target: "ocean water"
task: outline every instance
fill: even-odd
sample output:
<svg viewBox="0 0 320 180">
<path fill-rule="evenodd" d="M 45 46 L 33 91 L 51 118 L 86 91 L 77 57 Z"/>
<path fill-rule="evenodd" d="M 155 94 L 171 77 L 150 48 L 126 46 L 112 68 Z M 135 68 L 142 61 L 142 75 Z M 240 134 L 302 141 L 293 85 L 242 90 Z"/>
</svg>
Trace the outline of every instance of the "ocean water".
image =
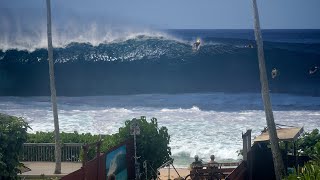
<svg viewBox="0 0 320 180">
<path fill-rule="evenodd" d="M 62 96 L 115 95 L 127 94 L 182 93 L 230 92 L 235 93 L 260 93 L 260 87 L 257 54 L 252 30 L 179 30 L 151 31 L 138 32 L 108 33 L 101 36 L 101 40 L 94 36 L 77 38 L 71 35 L 70 39 L 57 33 L 54 38 L 54 52 L 56 83 L 58 95 Z M 320 30 L 263 30 L 266 64 L 271 92 L 320 96 Z M 0 95 L 11 96 L 50 96 L 48 76 L 47 52 L 42 43 L 46 37 L 35 36 L 33 40 L 18 39 L 2 38 L 3 33 L 0 37 L 0 55 Z M 198 51 L 193 51 L 192 46 L 198 37 L 202 40 L 202 45 Z M 279 75 L 271 79 L 271 73 L 275 67 Z M 254 48 L 247 48 L 250 44 Z"/>
<path fill-rule="evenodd" d="M 257 54 L 252 30 L 158 30 L 98 32 L 89 28 L 87 33 L 53 32 L 55 69 L 60 126 L 62 131 L 70 132 L 77 131 L 81 133 L 88 132 L 96 134 L 111 134 L 117 132 L 119 127 L 123 126 L 125 120 L 147 115 L 147 119 L 154 117 L 158 118 L 159 125 L 168 127 L 171 137 L 172 156 L 177 167 L 187 167 L 196 153 L 206 162 L 213 153 L 219 161 L 238 161 L 237 150 L 242 148 L 241 133 L 251 128 L 253 137 L 259 134 L 266 124 L 260 92 L 260 87 Z M 267 69 L 275 120 L 279 124 L 294 126 L 303 126 L 307 132 L 320 126 L 320 37 L 320 30 L 264 30 L 263 34 Z M 53 131 L 53 121 L 50 100 L 49 80 L 45 33 L 25 33 L 22 37 L 0 33 L 0 112 L 25 117 L 33 129 L 29 131 Z M 202 44 L 198 51 L 192 51 L 192 44 L 200 37 Z M 271 78 L 271 72 L 274 67 L 279 72 L 275 78 Z M 250 44 L 254 48 L 247 48 Z"/>
<path fill-rule="evenodd" d="M 136 117 L 145 116 L 149 119 L 156 117 L 160 126 L 166 126 L 171 137 L 170 147 L 172 148 L 172 155 L 175 160 L 176 167 L 187 167 L 192 161 L 193 155 L 198 155 L 205 161 L 209 160 L 210 155 L 214 154 L 219 162 L 236 161 L 242 158 L 238 156 L 236 151 L 242 148 L 242 144 L 241 133 L 248 129 L 252 129 L 252 138 L 260 133 L 266 125 L 266 122 L 260 94 L 236 94 L 212 93 L 202 94 L 177 94 L 171 95 L 157 94 L 132 95 L 77 97 L 59 97 L 58 102 L 60 129 L 61 131 L 70 132 L 77 131 L 82 133 L 87 132 L 95 134 L 111 134 L 117 132 L 119 127 L 124 126 L 124 121 Z M 298 96 L 283 94 L 273 94 L 272 99 L 274 110 L 275 122 L 279 124 L 293 126 L 303 126 L 307 132 L 315 128 L 320 128 L 320 97 L 314 97 Z M 0 97 L 0 106 L 1 112 L 26 118 L 32 128 L 29 132 L 42 131 L 53 131 L 53 120 L 50 101 L 50 97 Z"/>
</svg>

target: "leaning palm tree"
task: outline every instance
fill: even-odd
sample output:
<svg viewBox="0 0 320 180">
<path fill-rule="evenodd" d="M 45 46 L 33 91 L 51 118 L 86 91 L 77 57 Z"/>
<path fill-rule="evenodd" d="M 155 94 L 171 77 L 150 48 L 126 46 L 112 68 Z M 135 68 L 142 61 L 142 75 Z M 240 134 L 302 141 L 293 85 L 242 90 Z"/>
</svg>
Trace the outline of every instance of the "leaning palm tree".
<svg viewBox="0 0 320 180">
<path fill-rule="evenodd" d="M 264 56 L 263 44 L 260 27 L 259 17 L 256 0 L 253 0 L 254 19 L 255 35 L 257 46 L 259 65 L 260 74 L 261 90 L 264 106 L 265 111 L 268 130 L 269 135 L 270 139 L 271 147 L 273 158 L 276 179 L 279 180 L 281 179 L 284 171 L 282 158 L 281 156 L 275 124 L 274 119 L 271 102 L 270 100 L 268 83 Z"/>
<path fill-rule="evenodd" d="M 55 139 L 55 169 L 54 173 L 57 174 L 61 174 L 61 147 L 59 129 L 59 124 L 57 108 L 56 93 L 55 82 L 54 71 L 53 54 L 51 26 L 51 13 L 50 0 L 46 0 L 47 6 L 47 28 L 48 48 L 48 56 L 49 66 L 50 82 L 51 98 L 53 114 L 54 121 L 54 125 L 55 131 L 54 129 Z"/>
</svg>

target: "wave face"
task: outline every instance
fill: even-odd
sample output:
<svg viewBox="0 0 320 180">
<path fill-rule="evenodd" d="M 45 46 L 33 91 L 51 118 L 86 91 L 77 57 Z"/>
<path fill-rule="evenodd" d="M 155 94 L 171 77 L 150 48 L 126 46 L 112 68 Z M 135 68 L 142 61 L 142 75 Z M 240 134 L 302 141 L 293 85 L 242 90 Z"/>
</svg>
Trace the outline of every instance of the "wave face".
<svg viewBox="0 0 320 180">
<path fill-rule="evenodd" d="M 169 30 L 161 33 L 144 33 L 127 34 L 119 38 L 108 38 L 97 43 L 84 40 L 69 42 L 63 45 L 56 46 L 54 50 L 55 70 L 57 94 L 61 96 L 74 96 L 120 94 L 167 93 L 232 92 L 260 92 L 259 69 L 253 31 L 249 30 Z M 271 93 L 293 93 L 320 96 L 320 70 L 315 69 L 320 66 L 320 30 L 271 30 L 263 32 L 266 63 Z M 0 51 L 0 95 L 15 96 L 29 96 L 50 95 L 47 56 L 47 50 L 43 48 L 16 48 L 7 46 Z M 201 48 L 197 51 L 192 51 L 192 44 L 197 38 L 201 38 L 202 42 Z M 275 78 L 271 78 L 271 72 L 273 68 L 277 69 L 278 74 Z M 248 48 L 249 43 L 254 48 Z"/>
</svg>

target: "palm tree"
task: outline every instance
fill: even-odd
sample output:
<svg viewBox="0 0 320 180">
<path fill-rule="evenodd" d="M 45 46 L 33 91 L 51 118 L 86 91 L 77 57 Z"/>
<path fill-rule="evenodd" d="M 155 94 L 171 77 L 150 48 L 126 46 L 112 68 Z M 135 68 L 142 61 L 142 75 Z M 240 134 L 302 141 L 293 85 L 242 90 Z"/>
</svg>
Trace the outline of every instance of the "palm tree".
<svg viewBox="0 0 320 180">
<path fill-rule="evenodd" d="M 48 48 L 48 56 L 49 66 L 50 82 L 51 98 L 53 114 L 54 121 L 54 125 L 55 131 L 54 129 L 55 135 L 55 169 L 54 173 L 57 174 L 61 174 L 61 147 L 59 129 L 59 124 L 57 108 L 56 93 L 55 83 L 54 70 L 53 55 L 51 26 L 51 13 L 50 0 L 46 0 L 47 8 L 47 28 Z"/>
<path fill-rule="evenodd" d="M 281 179 L 284 171 L 282 158 L 281 156 L 275 124 L 274 119 L 271 102 L 270 100 L 268 83 L 264 56 L 263 44 L 260 27 L 259 17 L 256 0 L 252 0 L 253 2 L 254 17 L 255 37 L 257 45 L 258 53 L 259 67 L 260 73 L 261 91 L 264 104 L 264 107 L 265 111 L 268 130 L 269 135 L 270 139 L 271 147 L 273 158 L 276 179 L 279 180 Z"/>
</svg>

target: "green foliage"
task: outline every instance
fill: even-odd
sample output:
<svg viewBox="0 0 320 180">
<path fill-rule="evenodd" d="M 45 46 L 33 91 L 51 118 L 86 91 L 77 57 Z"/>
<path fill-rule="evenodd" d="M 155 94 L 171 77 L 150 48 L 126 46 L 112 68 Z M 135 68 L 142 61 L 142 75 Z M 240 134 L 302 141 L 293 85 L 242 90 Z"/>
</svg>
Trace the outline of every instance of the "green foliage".
<svg viewBox="0 0 320 180">
<path fill-rule="evenodd" d="M 290 180 L 319 180 L 320 178 L 320 166 L 311 162 L 310 162 L 306 164 L 297 172 L 299 173 L 295 172 L 294 174 L 289 175 L 287 179 Z"/>
<path fill-rule="evenodd" d="M 312 163 L 308 163 L 302 168 L 301 173 L 301 175 L 302 179 L 307 180 L 319 180 L 320 178 L 320 166 Z"/>
<path fill-rule="evenodd" d="M 91 143 L 96 141 L 99 140 L 99 135 L 93 135 L 89 133 L 84 133 L 80 134 L 76 131 L 73 133 L 69 133 L 61 132 L 60 134 L 61 142 L 64 143 Z M 28 134 L 28 137 L 27 142 L 30 143 L 55 143 L 54 134 L 54 132 L 37 132 L 34 134 Z"/>
<path fill-rule="evenodd" d="M 317 129 L 315 129 L 311 132 L 305 132 L 301 137 L 300 136 L 296 142 L 297 149 L 300 153 L 300 155 L 305 155 L 311 157 L 312 159 L 314 155 L 317 154 L 315 147 L 316 147 L 316 144 L 320 142 L 320 137 L 319 130 Z M 285 154 L 285 144 L 284 142 L 280 142 L 280 147 L 283 153 Z M 293 146 L 293 142 L 288 142 L 288 149 L 292 151 L 293 154 L 293 152 L 294 147 Z M 319 160 L 320 158 L 320 151 L 319 149 L 318 154 Z"/>
<path fill-rule="evenodd" d="M 0 179 L 18 179 L 17 174 L 20 171 L 16 168 L 20 165 L 18 158 L 22 150 L 22 144 L 26 141 L 27 137 L 27 129 L 30 128 L 26 122 L 22 118 L 6 115 L 0 113 L 0 169 Z"/>
<path fill-rule="evenodd" d="M 100 137 L 99 135 L 93 135 L 89 133 L 85 133 L 79 134 L 79 133 L 75 131 L 74 133 L 68 133 L 64 132 L 60 133 L 61 142 L 64 143 L 85 143 L 83 144 L 89 143 L 87 144 L 92 143 L 98 141 Z M 55 143 L 54 134 L 54 132 L 37 132 L 34 134 L 28 134 L 28 137 L 27 142 L 30 143 Z M 88 151 L 88 159 L 86 160 L 89 160 L 95 157 L 96 153 L 95 147 L 91 147 Z M 83 160 L 83 152 L 81 152 L 80 155 L 80 160 Z M 101 136 L 101 138 L 105 137 L 106 136 Z M 37 149 L 33 150 L 36 151 L 36 150 Z M 35 152 L 34 155 L 36 154 Z"/>
<path fill-rule="evenodd" d="M 142 163 L 146 160 L 148 164 L 149 173 L 148 177 L 155 174 L 150 170 L 150 166 L 155 170 L 170 158 L 171 152 L 169 145 L 170 137 L 168 133 L 168 129 L 165 127 L 158 127 L 158 123 L 156 118 L 152 118 L 149 123 L 143 115 L 137 122 L 140 127 L 140 135 L 137 136 L 137 155 L 141 157 L 139 161 L 141 164 L 141 171 L 139 172 L 144 172 L 142 168 Z M 103 140 L 101 147 L 101 151 L 105 152 L 123 142 L 129 139 L 132 139 L 133 137 L 130 133 L 130 125 L 131 121 L 128 119 L 123 127 L 119 128 L 119 132 L 112 135 L 102 135 L 101 137 Z M 91 143 L 96 142 L 100 139 L 99 135 L 91 135 L 90 133 L 82 134 L 77 133 L 79 132 L 70 133 L 66 133 L 62 132 L 60 136 L 62 143 Z M 28 142 L 33 143 L 54 143 L 54 132 L 38 132 L 34 134 L 28 134 Z M 89 150 L 88 159 L 92 159 L 95 155 L 95 150 L 93 148 Z M 80 156 L 83 156 L 83 152 L 81 152 Z"/>
<path fill-rule="evenodd" d="M 54 134 L 51 132 L 37 132 L 34 134 L 29 134 L 28 132 L 27 138 L 27 142 L 30 143 L 54 143 Z"/>
<path fill-rule="evenodd" d="M 142 168 L 142 163 L 146 160 L 148 164 L 150 170 L 150 166 L 154 169 L 156 169 L 169 159 L 171 154 L 171 148 L 167 145 L 169 145 L 170 137 L 168 133 L 168 129 L 165 127 L 158 127 L 158 123 L 156 118 L 152 118 L 150 123 L 146 119 L 143 115 L 140 119 L 136 119 L 139 125 L 140 129 L 140 135 L 137 136 L 137 156 L 142 157 L 138 160 L 141 164 L 140 168 L 141 168 L 140 172 L 144 172 Z M 120 142 L 133 137 L 130 134 L 130 121 L 126 121 L 124 127 L 120 128 L 118 133 L 114 135 L 116 138 L 114 142 Z M 154 175 L 152 171 L 149 171 L 148 177 Z"/>
<path fill-rule="evenodd" d="M 308 155 L 312 160 L 307 163 L 301 168 L 295 171 L 295 173 L 288 176 L 288 180 L 316 180 L 320 179 L 320 137 L 319 130 L 315 128 L 312 132 L 308 133 L 308 132 L 304 134 L 301 138 L 299 138 L 297 143 L 298 147 L 304 155 Z"/>
<path fill-rule="evenodd" d="M 320 142 L 318 142 L 314 147 L 311 155 L 312 161 L 314 164 L 320 165 Z"/>
<path fill-rule="evenodd" d="M 304 155 L 307 155 L 311 157 L 314 153 L 314 148 L 317 143 L 320 142 L 320 136 L 319 131 L 318 129 L 314 129 L 313 131 L 309 133 L 309 132 L 304 133 L 302 137 L 298 139 L 297 145 L 298 143 L 298 149 L 301 149 Z"/>
</svg>

